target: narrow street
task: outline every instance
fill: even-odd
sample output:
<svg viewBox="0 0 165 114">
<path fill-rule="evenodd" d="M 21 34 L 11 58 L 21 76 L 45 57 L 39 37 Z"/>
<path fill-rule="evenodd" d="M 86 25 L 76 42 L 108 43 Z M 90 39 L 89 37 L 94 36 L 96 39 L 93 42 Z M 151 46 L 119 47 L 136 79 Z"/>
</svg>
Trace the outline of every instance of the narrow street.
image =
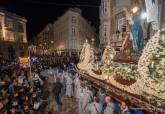
<svg viewBox="0 0 165 114">
<path fill-rule="evenodd" d="M 51 78 L 49 77 L 47 81 L 47 85 L 45 86 L 49 89 L 49 93 L 48 97 L 49 95 L 48 99 L 49 103 L 47 107 L 47 113 L 50 114 L 77 114 L 77 110 L 75 109 L 79 108 L 76 106 L 78 106 L 75 99 L 74 98 L 70 99 L 72 98 L 67 98 L 65 94 L 65 90 L 62 90 L 61 96 L 62 100 L 61 98 L 62 102 L 62 106 L 58 106 L 55 101 L 52 91 L 53 80 L 54 80 L 51 76 Z M 42 72 L 41 71 L 41 75 L 46 76 L 48 76 L 47 70 Z M 54 70 L 55 72 L 55 69 Z"/>
</svg>

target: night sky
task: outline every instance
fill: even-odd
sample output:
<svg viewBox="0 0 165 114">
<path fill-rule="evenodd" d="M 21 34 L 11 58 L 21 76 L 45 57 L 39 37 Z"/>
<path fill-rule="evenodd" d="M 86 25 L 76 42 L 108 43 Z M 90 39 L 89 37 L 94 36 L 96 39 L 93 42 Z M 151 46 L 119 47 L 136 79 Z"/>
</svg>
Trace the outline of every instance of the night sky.
<svg viewBox="0 0 165 114">
<path fill-rule="evenodd" d="M 4 7 L 5 8 L 9 11 L 17 14 L 21 16 L 25 16 L 25 17 L 28 21 L 27 25 L 27 29 L 28 39 L 30 39 L 34 36 L 40 31 L 44 28 L 47 23 L 51 23 L 53 22 L 60 16 L 69 8 L 71 7 L 72 8 L 77 7 L 81 9 L 82 9 L 82 13 L 85 18 L 92 22 L 92 26 L 93 24 L 98 30 L 99 22 L 99 10 L 100 0 L 0 0 L 0 7 Z"/>
</svg>

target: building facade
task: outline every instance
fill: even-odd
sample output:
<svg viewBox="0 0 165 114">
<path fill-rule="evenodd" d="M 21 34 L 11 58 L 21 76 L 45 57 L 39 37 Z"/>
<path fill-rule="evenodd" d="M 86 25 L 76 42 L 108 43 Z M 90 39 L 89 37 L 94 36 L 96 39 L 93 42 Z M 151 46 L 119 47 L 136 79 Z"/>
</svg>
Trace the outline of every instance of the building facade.
<svg viewBox="0 0 165 114">
<path fill-rule="evenodd" d="M 100 13 L 99 11 L 100 15 L 100 22 L 99 33 L 100 43 L 101 47 L 105 47 L 109 41 L 111 34 L 110 36 L 111 26 L 111 22 L 112 10 L 111 6 L 112 8 L 112 2 L 114 1 L 108 0 L 102 0 L 101 2 L 100 9 Z"/>
<path fill-rule="evenodd" d="M 0 56 L 7 59 L 14 59 L 24 53 L 25 55 L 27 48 L 27 39 L 26 28 L 26 24 L 27 20 L 23 17 L 21 17 L 15 14 L 7 12 L 8 11 L 1 10 L 0 13 Z"/>
<path fill-rule="evenodd" d="M 126 8 L 129 12 L 130 11 L 136 6 L 143 11 L 146 11 L 145 0 L 101 0 L 100 11 L 100 27 L 99 29 L 100 31 L 99 35 L 101 47 L 105 47 L 108 42 L 118 51 L 120 51 L 126 35 L 127 35 L 128 32 L 130 32 L 130 26 L 126 18 L 126 14 L 125 10 Z M 154 30 L 153 31 L 149 24 L 147 24 L 146 19 L 142 19 L 141 21 L 142 29 L 143 27 L 144 39 L 146 40 L 153 34 Z M 159 3 L 158 8 L 159 6 L 160 18 L 160 22 L 161 28 L 163 27 L 165 22 L 164 19 L 165 16 L 164 11 L 165 7 L 164 3 L 165 1 L 163 0 L 158 0 Z"/>
<path fill-rule="evenodd" d="M 83 45 L 85 41 L 86 40 L 90 41 L 93 40 L 91 39 L 96 37 L 96 32 L 95 28 L 91 26 L 90 22 L 87 21 L 81 14 L 81 10 L 77 8 L 71 8 L 68 10 L 61 16 L 52 24 L 48 24 L 37 36 L 35 39 L 37 39 L 37 43 L 35 44 L 39 44 L 43 47 L 44 43 L 45 43 L 44 38 L 48 41 L 49 46 L 48 52 L 52 52 L 63 53 L 63 52 L 68 54 L 75 53 L 79 53 L 82 48 Z M 44 41 L 42 44 L 38 43 L 40 41 Z M 42 34 L 46 32 L 47 33 L 46 35 Z M 48 28 L 50 29 L 47 29 Z"/>
<path fill-rule="evenodd" d="M 42 31 L 33 38 L 34 41 L 33 42 L 34 46 L 33 44 L 33 53 L 40 54 L 49 54 L 53 52 L 53 44 L 54 46 L 53 42 L 54 44 L 53 39 L 54 39 L 53 28 L 53 24 L 50 23 L 46 25 Z"/>
</svg>

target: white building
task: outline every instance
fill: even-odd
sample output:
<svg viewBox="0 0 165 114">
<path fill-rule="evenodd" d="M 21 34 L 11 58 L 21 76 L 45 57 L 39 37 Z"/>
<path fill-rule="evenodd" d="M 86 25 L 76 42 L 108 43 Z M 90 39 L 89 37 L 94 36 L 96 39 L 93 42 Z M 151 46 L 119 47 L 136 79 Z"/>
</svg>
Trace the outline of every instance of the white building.
<svg viewBox="0 0 165 114">
<path fill-rule="evenodd" d="M 112 13 L 112 8 L 111 10 L 112 1 L 110 0 L 103 0 L 101 1 L 100 10 L 100 20 L 99 35 L 101 47 L 107 46 L 106 45 L 109 41 L 111 34 L 110 36 L 111 26 L 111 18 L 110 20 Z"/>
<path fill-rule="evenodd" d="M 55 48 L 53 48 L 57 51 L 72 52 L 80 52 L 85 41 L 87 38 L 90 42 L 92 38 L 95 38 L 96 34 L 95 28 L 91 26 L 90 22 L 87 21 L 81 14 L 81 10 L 76 8 L 73 9 L 71 8 L 65 12 L 62 16 L 58 18 L 58 20 L 54 22 L 53 27 L 54 25 L 53 33 L 54 31 L 54 44 Z"/>
<path fill-rule="evenodd" d="M 118 40 L 116 43 L 115 39 L 112 39 L 114 35 L 118 30 L 121 31 L 122 31 L 123 27 L 124 26 L 126 25 L 126 21 L 125 17 L 123 13 L 123 9 L 128 7 L 131 3 L 131 0 L 101 0 L 100 11 L 100 29 L 99 27 L 100 32 L 99 34 L 101 47 L 105 47 L 107 43 L 111 43 L 114 47 L 118 46 L 117 42 L 120 40 L 116 39 Z M 121 41 L 122 43 L 123 39 L 119 39 L 121 40 L 119 46 L 120 47 L 121 45 Z"/>
<path fill-rule="evenodd" d="M 46 43 L 47 42 L 51 48 L 52 52 L 63 52 L 69 54 L 77 52 L 79 53 L 86 39 L 89 41 L 91 41 L 91 39 L 96 37 L 96 32 L 95 28 L 91 26 L 90 22 L 87 21 L 81 14 L 81 10 L 77 8 L 71 8 L 68 10 L 53 23 L 54 24 L 49 24 L 37 35 L 38 39 L 36 44 L 40 44 L 43 48 L 44 43 Z M 51 28 L 49 29 L 45 29 L 47 28 Z M 49 27 L 47 26 L 49 25 Z M 49 33 L 49 37 L 48 35 Z M 48 52 L 50 52 L 49 50 Z M 43 40 L 44 39 L 46 40 Z M 50 43 L 51 42 L 53 43 Z"/>
</svg>

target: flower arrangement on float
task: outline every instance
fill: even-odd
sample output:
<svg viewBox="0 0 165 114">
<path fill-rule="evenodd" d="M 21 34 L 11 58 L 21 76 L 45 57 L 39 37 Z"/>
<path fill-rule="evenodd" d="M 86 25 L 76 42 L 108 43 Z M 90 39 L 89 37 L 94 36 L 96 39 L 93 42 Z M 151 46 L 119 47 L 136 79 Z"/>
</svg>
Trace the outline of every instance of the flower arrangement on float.
<svg viewBox="0 0 165 114">
<path fill-rule="evenodd" d="M 144 91 L 143 90 L 141 95 L 147 99 L 147 101 L 151 102 L 151 103 L 155 104 L 160 107 L 161 106 L 165 105 L 165 100 L 158 97 L 150 94 Z"/>
<path fill-rule="evenodd" d="M 107 75 L 110 76 L 114 75 L 114 71 L 115 67 L 114 66 L 114 62 L 109 60 L 108 60 L 106 64 L 104 64 L 101 68 L 102 72 Z"/>
<path fill-rule="evenodd" d="M 80 62 L 79 60 L 80 64 L 84 59 L 85 57 L 85 53 L 86 43 L 88 42 L 85 42 L 81 51 L 80 56 Z"/>
<path fill-rule="evenodd" d="M 139 77 L 139 73 L 137 72 L 136 67 L 135 65 L 128 64 L 124 63 L 126 64 L 122 64 L 118 66 L 114 69 L 114 71 L 117 77 L 118 76 L 122 76 L 122 78 L 126 80 L 137 79 Z"/>
<path fill-rule="evenodd" d="M 149 99 L 148 96 L 150 96 L 151 101 L 153 98 L 155 99 L 157 103 L 159 103 L 159 99 L 164 99 L 165 101 L 165 95 L 164 97 L 165 91 L 165 30 L 160 30 L 162 31 L 158 31 L 148 42 L 145 47 L 141 56 L 139 60 L 138 66 L 138 70 L 140 74 L 140 79 L 142 83 L 141 85 L 146 94 L 145 95 L 143 91 L 142 94 L 142 96 L 147 97 L 145 98 Z M 153 97 L 154 96 L 156 97 Z"/>
<path fill-rule="evenodd" d="M 115 68 L 114 67 L 115 65 L 113 61 L 114 57 L 116 54 L 116 53 L 113 47 L 109 46 L 111 45 L 109 43 L 106 47 L 102 56 L 102 59 L 100 63 L 101 65 L 101 69 L 103 73 L 109 76 L 112 76 L 114 74 L 114 70 Z"/>
</svg>

